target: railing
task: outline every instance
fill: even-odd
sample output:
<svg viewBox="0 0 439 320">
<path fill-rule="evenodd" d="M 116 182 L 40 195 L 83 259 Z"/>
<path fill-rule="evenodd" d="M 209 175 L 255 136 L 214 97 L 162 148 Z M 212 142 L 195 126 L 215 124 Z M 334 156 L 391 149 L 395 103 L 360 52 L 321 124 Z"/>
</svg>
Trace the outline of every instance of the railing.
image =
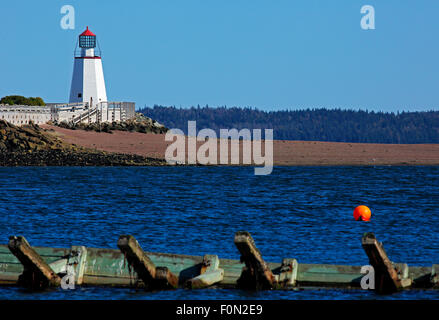
<svg viewBox="0 0 439 320">
<path fill-rule="evenodd" d="M 47 103 L 46 105 L 49 107 L 60 109 L 70 109 L 74 108 L 79 109 L 84 108 L 88 108 L 88 103 L 86 102 L 76 102 L 72 103 Z"/>
<path fill-rule="evenodd" d="M 108 111 L 112 112 L 112 121 L 115 121 L 115 115 L 116 111 L 120 111 L 119 112 L 120 121 L 125 121 L 131 119 L 135 117 L 135 103 L 133 102 L 110 102 L 106 101 L 108 102 L 100 102 L 98 105 L 98 109 L 102 109 L 101 110 L 106 108 Z"/>
<path fill-rule="evenodd" d="M 0 105 L 0 111 L 3 112 L 23 112 L 44 113 L 50 113 L 51 111 L 50 107 L 48 106 L 37 106 L 17 105 Z"/>
<path fill-rule="evenodd" d="M 95 120 L 88 120 L 93 122 L 120 121 L 125 121 L 135 117 L 135 103 L 131 102 L 110 102 L 106 101 L 95 104 L 92 108 L 89 108 L 89 104 L 84 102 L 78 103 L 54 104 L 50 104 L 52 114 L 57 114 L 64 113 L 64 117 L 60 117 L 66 119 L 65 112 L 74 112 L 77 114 L 69 115 L 67 119 L 75 124 L 87 120 L 93 116 Z"/>
<path fill-rule="evenodd" d="M 82 113 L 78 116 L 74 118 L 73 118 L 72 122 L 75 124 L 79 124 L 77 123 L 84 121 L 82 120 L 88 119 L 92 116 L 98 112 L 97 108 L 92 108 L 94 109 L 88 109 L 86 112 Z"/>
<path fill-rule="evenodd" d="M 83 53 L 82 49 L 75 49 L 74 53 L 74 57 L 81 57 L 84 55 L 82 55 Z M 102 57 L 102 51 L 100 49 L 94 48 L 94 56 L 97 57 Z"/>
</svg>

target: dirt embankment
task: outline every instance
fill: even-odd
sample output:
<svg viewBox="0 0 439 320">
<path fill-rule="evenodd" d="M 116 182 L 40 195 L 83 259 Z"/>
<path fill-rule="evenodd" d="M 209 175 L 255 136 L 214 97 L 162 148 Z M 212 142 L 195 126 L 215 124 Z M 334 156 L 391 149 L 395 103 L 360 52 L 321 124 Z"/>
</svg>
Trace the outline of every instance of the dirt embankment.
<svg viewBox="0 0 439 320">
<path fill-rule="evenodd" d="M 273 141 L 274 164 L 290 166 L 299 165 L 314 165 L 318 166 L 325 165 L 439 165 L 439 144 L 420 144 L 416 145 L 386 144 L 345 143 L 304 141 Z M 44 125 L 43 127 L 49 130 L 63 141 L 72 144 L 95 150 L 134 155 L 159 159 L 164 159 L 166 149 L 173 142 L 165 141 L 165 134 L 158 134 L 121 131 L 115 131 L 111 134 L 107 133 L 79 130 L 71 130 L 54 126 Z M 240 145 L 241 163 L 242 161 L 242 140 Z M 186 144 L 186 159 L 187 157 L 187 142 Z M 199 142 L 198 147 L 203 143 Z"/>
<path fill-rule="evenodd" d="M 0 166 L 85 166 L 104 165 L 108 166 L 121 165 L 165 165 L 165 161 L 157 159 L 150 159 L 146 157 L 133 154 L 127 154 L 109 153 L 103 150 L 93 150 L 85 147 L 72 144 L 62 140 L 55 135 L 43 129 L 36 125 L 30 125 L 18 127 L 0 119 Z"/>
</svg>

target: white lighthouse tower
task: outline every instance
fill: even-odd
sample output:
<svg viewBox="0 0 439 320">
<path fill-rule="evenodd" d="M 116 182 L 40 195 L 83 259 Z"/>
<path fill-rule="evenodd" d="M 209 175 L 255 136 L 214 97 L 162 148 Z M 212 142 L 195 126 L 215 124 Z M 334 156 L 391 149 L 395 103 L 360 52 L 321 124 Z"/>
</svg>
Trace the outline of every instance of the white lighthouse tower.
<svg viewBox="0 0 439 320">
<path fill-rule="evenodd" d="M 69 102 L 71 103 L 80 102 L 92 104 L 90 107 L 95 107 L 98 103 L 107 101 L 106 89 L 105 84 L 101 57 L 99 52 L 95 52 L 96 44 L 96 35 L 90 31 L 87 26 L 87 28 L 83 33 L 79 35 L 79 51 L 75 50 L 74 66 L 71 87 Z"/>
</svg>

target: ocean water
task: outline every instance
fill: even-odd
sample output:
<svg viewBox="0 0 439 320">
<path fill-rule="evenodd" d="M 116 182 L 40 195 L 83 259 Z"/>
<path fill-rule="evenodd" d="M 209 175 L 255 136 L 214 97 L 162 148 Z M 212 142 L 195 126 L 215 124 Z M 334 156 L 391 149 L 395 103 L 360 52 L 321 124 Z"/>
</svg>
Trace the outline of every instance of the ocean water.
<svg viewBox="0 0 439 320">
<path fill-rule="evenodd" d="M 252 234 L 266 261 L 280 261 L 284 258 L 296 258 L 299 263 L 320 263 L 365 265 L 369 262 L 361 246 L 361 237 L 364 232 L 374 232 L 379 240 L 383 242 L 389 256 L 393 261 L 429 266 L 439 262 L 439 167 L 275 167 L 270 176 L 255 176 L 252 167 L 49 167 L 45 168 L 0 168 L 0 242 L 6 244 L 10 235 L 24 235 L 33 246 L 69 247 L 73 245 L 116 248 L 119 234 L 133 234 L 145 250 L 192 255 L 216 254 L 221 258 L 240 259 L 233 241 L 235 231 L 246 230 Z M 0 287 L 0 299 L 439 299 L 439 291 L 407 291 L 388 296 L 380 296 L 368 291 L 358 290 L 309 289 L 294 291 L 269 291 L 253 292 L 237 290 L 180 290 L 161 292 L 145 292 L 141 290 L 113 288 L 78 288 L 74 290 L 51 290 L 35 293 L 19 288 Z M 352 215 L 353 209 L 360 204 L 370 206 L 373 215 L 371 222 L 355 222 Z"/>
</svg>

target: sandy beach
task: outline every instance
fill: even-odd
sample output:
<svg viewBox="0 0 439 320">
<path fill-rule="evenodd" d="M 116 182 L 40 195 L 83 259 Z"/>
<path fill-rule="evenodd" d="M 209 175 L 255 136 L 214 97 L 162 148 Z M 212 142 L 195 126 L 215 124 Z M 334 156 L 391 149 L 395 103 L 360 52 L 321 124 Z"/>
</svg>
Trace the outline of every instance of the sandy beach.
<svg viewBox="0 0 439 320">
<path fill-rule="evenodd" d="M 410 165 L 439 165 L 439 144 L 378 144 L 305 141 L 283 141 L 275 140 L 273 144 L 274 164 L 287 166 L 304 165 Z M 76 130 L 71 130 L 49 125 L 42 125 L 42 127 L 66 142 L 93 149 L 110 152 L 140 155 L 164 160 L 166 148 L 173 142 L 165 141 L 165 134 L 147 134 L 135 132 L 117 131 L 111 133 L 100 133 L 92 131 Z M 198 146 L 204 143 L 200 142 Z"/>
</svg>

